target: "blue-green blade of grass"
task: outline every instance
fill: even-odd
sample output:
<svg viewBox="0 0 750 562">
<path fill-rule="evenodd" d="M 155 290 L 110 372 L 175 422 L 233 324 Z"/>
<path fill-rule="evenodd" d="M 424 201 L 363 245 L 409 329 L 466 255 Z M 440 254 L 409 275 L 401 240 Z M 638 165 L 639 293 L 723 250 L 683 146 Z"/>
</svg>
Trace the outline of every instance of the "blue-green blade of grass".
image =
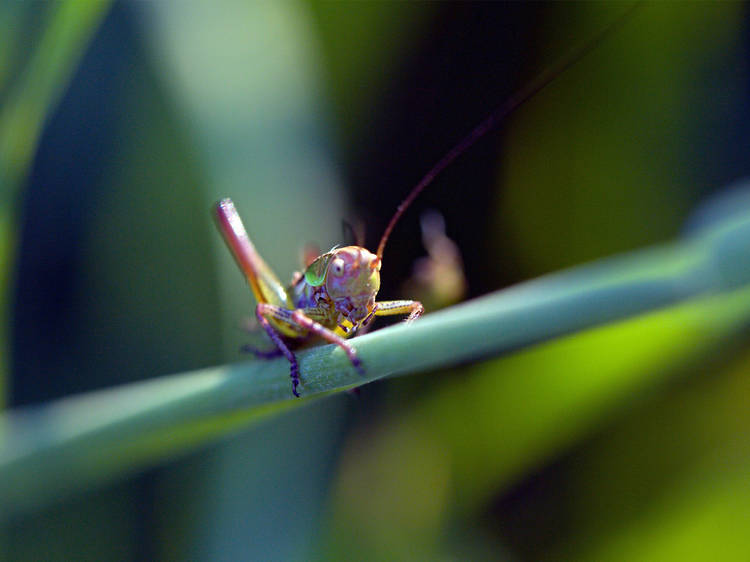
<svg viewBox="0 0 750 562">
<path fill-rule="evenodd" d="M 750 317 L 750 307 L 745 289 L 750 282 L 750 218 L 742 216 L 686 241 L 598 262 L 549 276 L 427 316 L 410 326 L 397 325 L 354 340 L 367 371 L 365 378 L 358 375 L 340 349 L 329 345 L 299 352 L 303 396 L 320 395 L 391 375 L 411 373 L 477 360 L 537 342 L 703 296 L 709 296 L 696 304 L 698 314 L 712 306 L 711 299 L 732 299 L 724 326 L 735 327 Z M 77 489 L 81 489 L 151 465 L 276 412 L 305 402 L 291 398 L 288 363 L 278 360 L 266 362 L 254 361 L 166 377 L 57 401 L 51 404 L 6 415 L 0 422 L 0 505 L 7 513 L 39 505 Z"/>
</svg>

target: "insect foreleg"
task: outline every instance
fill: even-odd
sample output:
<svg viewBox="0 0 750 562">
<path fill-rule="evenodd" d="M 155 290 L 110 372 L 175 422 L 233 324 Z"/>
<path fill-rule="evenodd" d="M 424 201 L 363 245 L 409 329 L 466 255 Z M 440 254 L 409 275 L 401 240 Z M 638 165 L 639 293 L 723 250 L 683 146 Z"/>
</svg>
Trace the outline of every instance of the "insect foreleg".
<svg viewBox="0 0 750 562">
<path fill-rule="evenodd" d="M 291 311 L 272 305 L 265 303 L 258 303 L 256 310 L 256 316 L 259 322 L 273 342 L 290 363 L 290 375 L 292 380 L 293 394 L 297 397 L 301 396 L 297 391 L 297 387 L 299 383 L 299 368 L 298 363 L 294 354 L 288 347 L 277 330 L 272 326 L 267 317 L 287 319 L 291 317 Z"/>
<path fill-rule="evenodd" d="M 374 314 L 377 316 L 385 316 L 403 314 L 409 314 L 405 322 L 409 323 L 420 317 L 424 311 L 423 305 L 419 301 L 403 300 L 396 300 L 394 301 L 384 301 L 376 303 L 376 306 Z"/>
<path fill-rule="evenodd" d="M 329 342 L 339 346 L 347 355 L 352 364 L 360 374 L 364 374 L 364 370 L 353 346 L 348 342 L 310 317 L 318 314 L 318 309 L 297 309 L 292 314 L 292 318 L 295 323 L 312 333 L 324 339 Z"/>
<path fill-rule="evenodd" d="M 259 303 L 256 308 L 256 315 L 259 322 L 278 349 L 289 361 L 291 365 L 290 373 L 293 387 L 293 394 L 298 397 L 297 387 L 299 383 L 299 367 L 295 356 L 271 321 L 281 322 L 293 330 L 298 330 L 301 337 L 310 332 L 329 342 L 337 345 L 344 350 L 352 364 L 360 374 L 365 374 L 354 348 L 345 340 L 310 317 L 320 315 L 320 310 L 315 308 L 291 310 L 267 303 Z M 249 349 L 257 355 L 272 356 L 273 352 L 260 352 L 251 348 Z"/>
</svg>

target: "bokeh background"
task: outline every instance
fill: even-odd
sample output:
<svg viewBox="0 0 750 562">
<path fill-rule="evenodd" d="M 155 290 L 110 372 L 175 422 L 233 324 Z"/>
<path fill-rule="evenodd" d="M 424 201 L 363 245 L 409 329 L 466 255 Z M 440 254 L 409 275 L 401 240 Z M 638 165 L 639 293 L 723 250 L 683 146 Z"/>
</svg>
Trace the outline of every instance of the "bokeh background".
<svg viewBox="0 0 750 562">
<path fill-rule="evenodd" d="M 311 0 L 295 2 L 116 3 L 104 6 L 79 57 L 61 61 L 47 35 L 61 3 L 0 3 L 0 115 L 20 103 L 15 95 L 32 65 L 65 65 L 59 99 L 31 108 L 2 132 L 5 303 L 4 400 L 13 409 L 81 392 L 242 359 L 240 320 L 252 312 L 252 298 L 213 227 L 208 208 L 218 197 L 233 197 L 259 250 L 284 281 L 298 268 L 300 251 L 307 242 L 326 248 L 342 241 L 341 220 L 364 224 L 371 249 L 400 200 L 430 167 L 473 126 L 550 64 L 615 19 L 628 3 L 330 3 Z M 750 489 L 748 333 L 721 338 L 670 309 L 532 347 L 489 362 L 368 385 L 357 397 L 339 395 L 316 401 L 161 465 L 6 521 L 0 541 L 7 559 L 26 560 L 583 559 L 745 559 L 749 553 Z M 463 256 L 470 298 L 558 269 L 680 237 L 694 211 L 749 174 L 748 7 L 742 3 L 642 4 L 621 28 L 449 168 L 403 218 L 385 253 L 381 299 L 401 298 L 414 261 L 424 254 L 418 220 L 421 210 L 438 208 Z M 28 159 L 4 149 L 20 138 L 28 148 Z"/>
</svg>

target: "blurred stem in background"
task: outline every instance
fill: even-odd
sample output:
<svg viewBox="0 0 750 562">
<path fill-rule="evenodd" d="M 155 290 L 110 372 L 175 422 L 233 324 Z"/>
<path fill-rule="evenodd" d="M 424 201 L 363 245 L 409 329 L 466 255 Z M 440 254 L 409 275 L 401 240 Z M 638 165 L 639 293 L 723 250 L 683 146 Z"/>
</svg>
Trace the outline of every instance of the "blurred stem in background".
<svg viewBox="0 0 750 562">
<path fill-rule="evenodd" d="M 0 404 L 5 398 L 9 364 L 9 304 L 17 238 L 18 197 L 36 148 L 44 124 L 56 105 L 75 69 L 80 57 L 109 7 L 109 2 L 103 1 L 59 2 L 46 4 L 4 3 L 0 6 L 0 64 L 4 71 L 0 76 L 0 185 Z M 18 30 L 25 30 L 22 21 L 40 8 L 45 10 L 38 41 L 31 41 Z M 28 56 L 24 69 L 14 81 L 6 71 L 12 67 L 12 56 L 15 52 L 21 60 Z M 31 54 L 20 55 L 21 45 L 35 44 Z"/>
</svg>

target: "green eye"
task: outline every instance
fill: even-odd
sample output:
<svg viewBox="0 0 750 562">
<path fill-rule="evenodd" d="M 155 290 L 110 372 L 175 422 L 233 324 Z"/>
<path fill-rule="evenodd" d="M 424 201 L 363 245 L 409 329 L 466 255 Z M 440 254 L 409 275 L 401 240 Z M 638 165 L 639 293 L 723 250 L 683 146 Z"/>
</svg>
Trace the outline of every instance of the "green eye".
<svg viewBox="0 0 750 562">
<path fill-rule="evenodd" d="M 328 264 L 334 254 L 328 253 L 317 258 L 309 265 L 304 274 L 305 280 L 308 284 L 314 287 L 324 284 Z"/>
</svg>

